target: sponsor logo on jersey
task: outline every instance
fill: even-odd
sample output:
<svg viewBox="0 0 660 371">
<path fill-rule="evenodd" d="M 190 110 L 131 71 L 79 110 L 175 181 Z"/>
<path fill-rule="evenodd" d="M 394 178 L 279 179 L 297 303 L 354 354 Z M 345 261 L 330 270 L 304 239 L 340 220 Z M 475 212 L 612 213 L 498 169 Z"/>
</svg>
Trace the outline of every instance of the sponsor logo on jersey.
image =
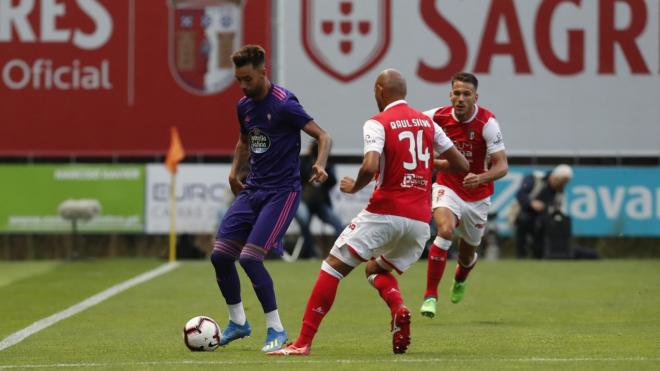
<svg viewBox="0 0 660 371">
<path fill-rule="evenodd" d="M 501 144 L 503 141 L 502 135 L 501 132 L 498 132 L 495 140 L 493 143 L 497 145 Z"/>
<path fill-rule="evenodd" d="M 426 190 L 428 184 L 428 180 L 423 176 L 415 174 L 404 174 L 403 181 L 402 179 L 401 186 L 403 188 L 412 188 L 414 187 L 419 189 Z"/>
<path fill-rule="evenodd" d="M 203 95 L 215 94 L 224 90 L 234 82 L 233 66 L 230 56 L 233 51 L 242 45 L 243 35 L 243 0 L 169 0 L 169 63 L 171 72 L 176 82 L 184 89 L 192 93 Z"/>
<path fill-rule="evenodd" d="M 308 57 L 326 73 L 336 79 L 341 81 L 348 82 L 360 76 L 371 69 L 383 58 L 389 47 L 391 36 L 391 0 L 362 0 L 358 1 L 334 0 L 302 0 L 302 33 L 303 45 Z"/>
<path fill-rule="evenodd" d="M 251 151 L 254 153 L 259 154 L 265 153 L 271 146 L 271 141 L 269 137 L 264 132 L 257 128 L 254 128 L 249 131 L 248 135 L 248 139 Z"/>
</svg>

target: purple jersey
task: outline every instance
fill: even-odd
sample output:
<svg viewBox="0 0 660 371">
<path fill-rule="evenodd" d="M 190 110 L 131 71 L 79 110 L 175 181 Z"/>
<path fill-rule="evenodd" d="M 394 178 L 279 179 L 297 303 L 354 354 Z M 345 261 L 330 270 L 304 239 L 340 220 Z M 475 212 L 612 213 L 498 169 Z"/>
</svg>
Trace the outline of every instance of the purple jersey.
<svg viewBox="0 0 660 371">
<path fill-rule="evenodd" d="M 313 120 L 305 111 L 294 94 L 282 87 L 271 83 L 271 88 L 264 100 L 258 101 L 244 97 L 237 103 L 237 112 L 242 134 L 247 135 L 250 154 L 250 172 L 246 182 L 248 187 L 271 190 L 285 190 L 300 191 L 299 157 L 301 144 L 300 130 L 309 122 Z"/>
</svg>

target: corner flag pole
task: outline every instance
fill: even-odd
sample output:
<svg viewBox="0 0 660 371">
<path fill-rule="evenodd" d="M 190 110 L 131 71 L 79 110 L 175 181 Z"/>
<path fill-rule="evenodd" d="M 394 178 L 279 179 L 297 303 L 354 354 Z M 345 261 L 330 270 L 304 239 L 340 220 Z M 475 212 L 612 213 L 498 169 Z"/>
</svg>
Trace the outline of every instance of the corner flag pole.
<svg viewBox="0 0 660 371">
<path fill-rule="evenodd" d="M 176 216 L 177 212 L 176 203 L 176 173 L 171 173 L 170 196 L 170 220 L 169 243 L 169 262 L 172 262 L 176 261 Z"/>
<path fill-rule="evenodd" d="M 165 164 L 171 175 L 170 190 L 170 222 L 169 245 L 169 261 L 173 263 L 176 259 L 176 216 L 177 212 L 176 203 L 176 176 L 178 163 L 186 156 L 176 127 L 171 127 L 171 137 L 170 146 L 167 153 Z"/>
</svg>

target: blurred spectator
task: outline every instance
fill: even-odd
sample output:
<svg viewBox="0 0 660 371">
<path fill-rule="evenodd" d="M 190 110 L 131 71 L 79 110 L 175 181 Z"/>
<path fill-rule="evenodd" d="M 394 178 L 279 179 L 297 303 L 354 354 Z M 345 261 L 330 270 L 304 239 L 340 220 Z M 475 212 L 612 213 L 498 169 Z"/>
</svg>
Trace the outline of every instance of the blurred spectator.
<svg viewBox="0 0 660 371">
<path fill-rule="evenodd" d="M 195 237 L 190 234 L 185 233 L 179 235 L 177 239 L 177 245 L 176 256 L 178 260 L 187 259 L 202 259 L 206 258 L 206 253 L 199 247 L 195 243 Z"/>
<path fill-rule="evenodd" d="M 316 258 L 321 257 L 321 253 L 316 246 L 313 235 L 310 230 L 310 226 L 312 218 L 315 214 L 321 221 L 330 225 L 333 229 L 335 239 L 342 231 L 344 226 L 339 217 L 334 211 L 330 195 L 330 192 L 337 182 L 335 167 L 333 162 L 329 160 L 326 166 L 326 171 L 328 175 L 328 179 L 323 183 L 311 183 L 308 181 L 312 175 L 312 167 L 318 154 L 318 143 L 314 141 L 310 143 L 308 151 L 301 157 L 300 164 L 301 179 L 302 185 L 301 202 L 295 217 L 300 227 L 304 240 L 302 251 L 300 257 L 303 258 Z"/>
<path fill-rule="evenodd" d="M 573 173 L 571 166 L 561 164 L 547 173 L 535 172 L 524 177 L 521 186 L 516 195 L 517 204 L 512 205 L 512 217 L 515 216 L 517 257 L 521 259 L 527 257 L 528 247 L 528 240 L 532 240 L 531 252 L 533 257 L 539 259 L 546 257 L 547 243 L 546 234 L 551 230 L 558 235 L 558 240 L 565 240 L 568 244 L 570 237 L 570 219 L 561 211 L 565 201 L 564 192 L 565 185 L 572 179 Z M 553 222 L 562 224 L 553 226 L 549 230 L 548 225 Z M 570 251 L 568 245 L 565 250 Z"/>
</svg>

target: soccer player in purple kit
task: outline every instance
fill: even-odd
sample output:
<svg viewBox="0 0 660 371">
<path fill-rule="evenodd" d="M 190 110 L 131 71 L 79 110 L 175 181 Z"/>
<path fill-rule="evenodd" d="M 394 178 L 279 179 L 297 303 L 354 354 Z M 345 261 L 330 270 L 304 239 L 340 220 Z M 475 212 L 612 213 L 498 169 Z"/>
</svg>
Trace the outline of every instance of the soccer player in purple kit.
<svg viewBox="0 0 660 371">
<path fill-rule="evenodd" d="M 236 198 L 224 217 L 219 227 L 211 258 L 215 270 L 217 283 L 228 306 L 229 322 L 222 334 L 221 345 L 225 345 L 233 341 L 251 335 L 251 329 L 243 307 L 240 292 L 240 282 L 235 263 L 237 259 L 249 278 L 265 313 L 267 330 L 266 339 L 262 351 L 267 352 L 279 349 L 289 340 L 278 313 L 273 282 L 262 261 L 270 249 L 282 254 L 281 240 L 296 212 L 300 197 L 299 155 L 301 146 L 301 130 L 319 142 L 318 158 L 313 166 L 310 182 L 323 182 L 328 178 L 325 168 L 331 144 L 331 138 L 304 110 L 294 94 L 282 87 L 271 83 L 266 75 L 264 49 L 257 45 L 246 45 L 234 52 L 231 57 L 234 64 L 234 74 L 245 96 L 236 104 L 240 131 L 229 176 L 229 183 Z M 240 169 L 244 168 L 248 160 L 250 171 L 244 184 L 238 176 Z"/>
</svg>

